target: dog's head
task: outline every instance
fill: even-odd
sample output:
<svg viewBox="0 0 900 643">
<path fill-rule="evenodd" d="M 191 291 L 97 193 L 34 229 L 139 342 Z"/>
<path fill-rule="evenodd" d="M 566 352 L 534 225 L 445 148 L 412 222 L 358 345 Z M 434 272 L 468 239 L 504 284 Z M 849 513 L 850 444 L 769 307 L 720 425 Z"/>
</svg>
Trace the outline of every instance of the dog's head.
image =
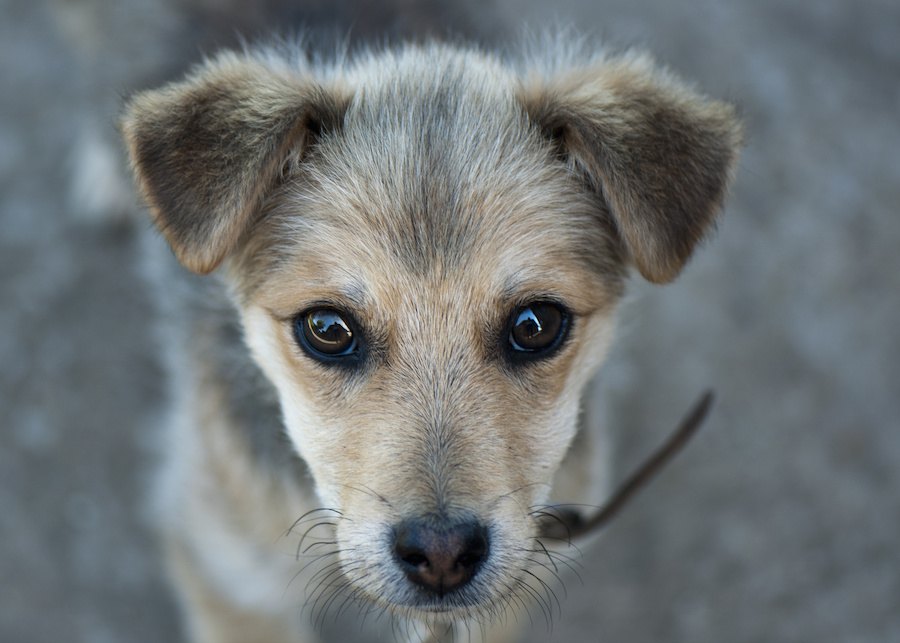
<svg viewBox="0 0 900 643">
<path fill-rule="evenodd" d="M 323 504 L 341 513 L 336 532 L 344 572 L 359 594 L 385 606 L 455 616 L 488 613 L 518 592 L 534 558 L 537 516 L 531 509 L 547 497 L 549 485 L 575 434 L 580 392 L 605 355 L 613 324 L 613 313 L 630 265 L 654 283 L 674 279 L 717 215 L 736 155 L 740 130 L 730 107 L 700 97 L 638 56 L 513 67 L 480 53 L 436 46 L 363 56 L 351 64 L 313 68 L 270 52 L 218 56 L 178 84 L 136 96 L 122 123 L 136 174 L 157 224 L 185 266 L 203 274 L 225 265 L 253 356 L 279 392 L 288 435 L 311 469 Z"/>
</svg>

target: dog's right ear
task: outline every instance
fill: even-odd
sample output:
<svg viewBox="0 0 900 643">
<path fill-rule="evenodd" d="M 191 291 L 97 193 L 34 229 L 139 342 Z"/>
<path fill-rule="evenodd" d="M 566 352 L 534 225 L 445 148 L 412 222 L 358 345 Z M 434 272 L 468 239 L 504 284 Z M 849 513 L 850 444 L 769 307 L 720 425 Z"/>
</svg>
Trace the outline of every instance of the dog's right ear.
<svg viewBox="0 0 900 643">
<path fill-rule="evenodd" d="M 732 177 L 742 138 L 741 125 L 732 107 L 698 94 L 644 56 L 631 54 L 615 58 L 598 57 L 586 63 L 566 65 L 543 73 L 532 73 L 523 84 L 520 96 L 530 118 L 553 143 L 561 157 L 606 201 L 624 248 L 643 276 L 654 283 L 673 281 L 714 222 Z"/>
<path fill-rule="evenodd" d="M 341 101 L 300 71 L 266 62 L 263 58 L 227 53 L 205 63 L 184 80 L 153 91 L 140 93 L 129 101 L 121 125 L 136 178 L 157 225 L 184 266 L 197 273 L 209 273 L 221 263 L 255 219 L 265 195 L 277 180 L 284 162 L 294 150 L 306 148 L 319 132 L 338 126 L 342 115 Z"/>
</svg>

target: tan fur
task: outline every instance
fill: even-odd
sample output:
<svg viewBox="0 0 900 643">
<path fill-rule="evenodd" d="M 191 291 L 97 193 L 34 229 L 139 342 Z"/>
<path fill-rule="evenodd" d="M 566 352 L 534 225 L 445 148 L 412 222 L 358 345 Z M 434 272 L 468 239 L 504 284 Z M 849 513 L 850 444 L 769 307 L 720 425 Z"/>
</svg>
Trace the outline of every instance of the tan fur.
<svg viewBox="0 0 900 643">
<path fill-rule="evenodd" d="M 608 58 L 550 51 L 542 61 L 507 61 L 472 50 L 433 45 L 369 53 L 343 63 L 312 66 L 292 51 L 225 54 L 201 66 L 184 81 L 133 98 L 122 123 L 135 171 L 155 221 L 185 266 L 203 274 L 218 266 L 253 359 L 235 369 L 210 357 L 236 348 L 224 340 L 227 314 L 203 309 L 203 293 L 187 297 L 196 339 L 187 356 L 166 481 L 167 532 L 171 558 L 197 641 L 310 640 L 314 633 L 291 619 L 290 601 L 306 602 L 313 620 L 349 605 L 374 606 L 409 622 L 408 636 L 438 639 L 449 623 L 468 624 L 487 641 L 500 641 L 500 617 L 541 602 L 556 559 L 538 539 L 539 509 L 551 496 L 554 480 L 579 500 L 590 496 L 589 431 L 578 435 L 579 447 L 560 468 L 577 433 L 581 392 L 607 352 L 629 264 L 653 282 L 673 280 L 712 223 L 731 175 L 741 134 L 731 108 L 695 94 L 643 57 Z M 425 597 L 402 573 L 391 547 L 399 526 L 412 519 L 447 524 L 474 520 L 485 526 L 490 548 L 470 582 L 446 597 Z M 299 346 L 293 329 L 298 313 L 325 304 L 351 317 L 367 350 L 353 368 L 324 363 Z M 517 363 L 507 341 L 509 317 L 521 306 L 546 299 L 561 303 L 572 317 L 565 343 L 544 359 Z M 293 457 L 285 460 L 270 455 L 253 456 L 260 418 L 276 419 L 277 408 L 250 398 L 235 410 L 233 397 L 258 380 L 274 390 Z M 296 573 L 309 595 L 304 599 L 284 592 Z"/>
</svg>

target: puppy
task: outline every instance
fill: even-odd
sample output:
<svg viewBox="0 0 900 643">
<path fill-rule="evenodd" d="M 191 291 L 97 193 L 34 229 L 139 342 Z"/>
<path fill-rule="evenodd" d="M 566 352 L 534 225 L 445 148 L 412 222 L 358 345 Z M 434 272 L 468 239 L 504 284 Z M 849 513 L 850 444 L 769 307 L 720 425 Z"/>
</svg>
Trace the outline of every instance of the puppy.
<svg viewBox="0 0 900 643">
<path fill-rule="evenodd" d="M 611 57 L 546 46 L 538 55 L 503 58 L 474 49 L 431 44 L 363 53 L 329 62 L 312 62 L 292 46 L 215 55 L 181 81 L 131 98 L 121 123 L 133 170 L 154 222 L 184 268 L 205 277 L 159 274 L 178 336 L 169 337 L 175 405 L 160 496 L 166 549 L 194 642 L 315 641 L 357 615 L 353 630 L 364 640 L 511 640 L 517 612 L 550 608 L 549 584 L 565 558 L 540 539 L 540 522 L 556 482 L 574 500 L 578 482 L 591 487 L 587 447 L 569 448 L 591 435 L 579 426 L 579 399 L 611 343 L 616 308 L 631 267 L 656 284 L 673 280 L 716 219 L 735 164 L 741 131 L 732 108 L 694 92 L 641 54 Z M 329 640 L 351 641 L 346 632 Z"/>
</svg>

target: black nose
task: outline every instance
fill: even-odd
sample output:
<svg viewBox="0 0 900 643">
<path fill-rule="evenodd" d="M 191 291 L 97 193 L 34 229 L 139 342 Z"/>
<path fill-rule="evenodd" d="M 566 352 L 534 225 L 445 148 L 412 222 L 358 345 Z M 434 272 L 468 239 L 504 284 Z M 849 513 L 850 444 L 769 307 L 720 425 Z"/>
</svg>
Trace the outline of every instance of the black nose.
<svg viewBox="0 0 900 643">
<path fill-rule="evenodd" d="M 394 533 L 394 550 L 397 561 L 411 582 L 440 597 L 467 584 L 475 575 L 488 554 L 489 542 L 487 530 L 477 522 L 470 521 L 447 525 L 440 521 L 409 520 L 398 526 Z"/>
</svg>

